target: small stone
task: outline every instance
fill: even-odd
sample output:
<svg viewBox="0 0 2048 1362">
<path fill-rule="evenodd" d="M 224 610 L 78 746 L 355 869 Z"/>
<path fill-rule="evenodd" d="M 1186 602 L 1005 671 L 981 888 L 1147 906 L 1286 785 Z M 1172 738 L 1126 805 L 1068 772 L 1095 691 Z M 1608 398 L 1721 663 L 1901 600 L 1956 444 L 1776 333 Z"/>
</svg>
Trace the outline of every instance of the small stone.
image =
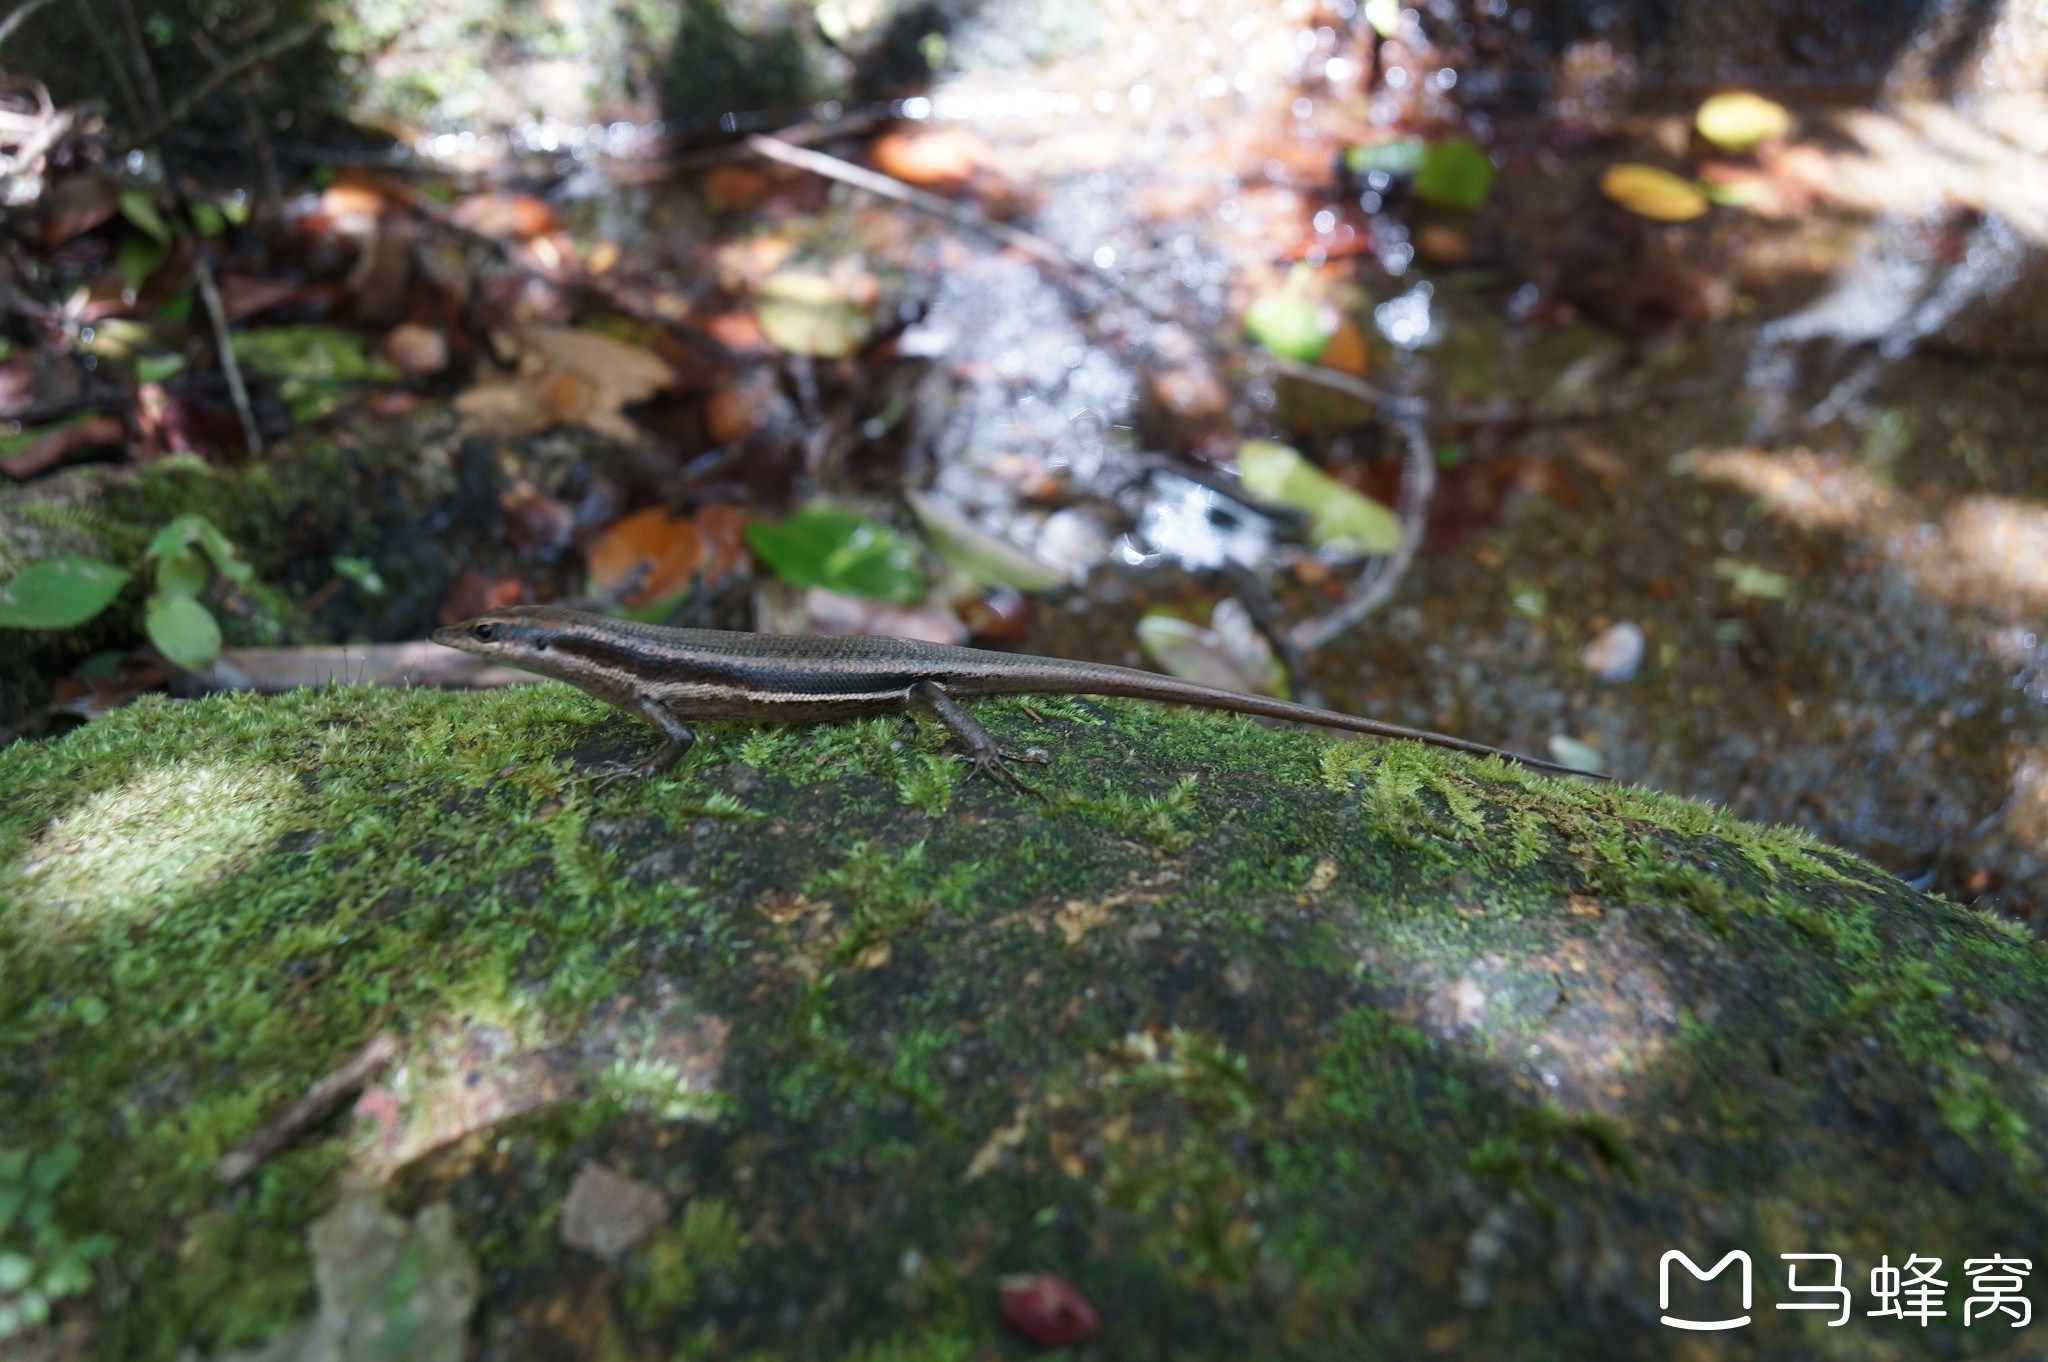
<svg viewBox="0 0 2048 1362">
<path fill-rule="evenodd" d="M 667 1198 L 655 1187 L 616 1173 L 598 1164 L 586 1165 L 574 1180 L 562 1214 L 560 1237 L 564 1244 L 609 1262 L 628 1251 L 668 1217 Z"/>
<path fill-rule="evenodd" d="M 1637 674 L 1647 648 L 1644 631 L 1633 622 L 1623 621 L 1610 626 L 1588 643 L 1580 653 L 1581 664 L 1600 680 L 1613 683 L 1625 682 Z"/>
</svg>

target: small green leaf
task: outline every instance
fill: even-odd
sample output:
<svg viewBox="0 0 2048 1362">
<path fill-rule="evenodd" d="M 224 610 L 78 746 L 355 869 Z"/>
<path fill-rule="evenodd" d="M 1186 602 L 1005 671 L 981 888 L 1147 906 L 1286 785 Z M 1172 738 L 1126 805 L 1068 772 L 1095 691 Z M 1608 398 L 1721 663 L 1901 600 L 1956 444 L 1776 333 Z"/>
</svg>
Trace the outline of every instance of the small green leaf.
<svg viewBox="0 0 2048 1362">
<path fill-rule="evenodd" d="M 778 347 L 788 352 L 824 358 L 841 358 L 855 353 L 870 335 L 873 325 L 866 309 L 854 302 L 826 275 L 800 270 L 786 270 L 770 276 L 759 288 L 755 314 L 764 335 Z"/>
<path fill-rule="evenodd" d="M 205 590 L 212 580 L 213 570 L 198 552 L 189 548 L 183 548 L 159 558 L 156 564 L 156 594 L 161 597 L 195 597 Z"/>
<path fill-rule="evenodd" d="M 147 192 L 137 189 L 122 192 L 119 202 L 119 212 L 129 223 L 161 245 L 167 247 L 171 239 L 171 231 Z"/>
<path fill-rule="evenodd" d="M 907 498 L 938 555 L 983 586 L 1006 585 L 1028 592 L 1044 592 L 1065 583 L 1066 575 L 980 526 L 951 501 L 910 491 Z"/>
<path fill-rule="evenodd" d="M 191 215 L 194 227 L 200 236 L 209 238 L 220 234 L 227 225 L 226 218 L 220 208 L 210 202 L 200 200 L 192 202 Z"/>
<path fill-rule="evenodd" d="M 77 1146 L 65 1144 L 36 1155 L 29 1168 L 29 1183 L 43 1191 L 53 1191 L 74 1170 L 82 1154 Z"/>
<path fill-rule="evenodd" d="M 90 995 L 82 995 L 73 1000 L 71 1011 L 83 1026 L 96 1027 L 109 1016 L 109 1009 L 106 1003 L 97 997 Z"/>
<path fill-rule="evenodd" d="M 27 1285 L 34 1275 L 34 1263 L 21 1253 L 9 1252 L 0 1252 L 0 1292 L 10 1293 L 17 1292 Z"/>
<path fill-rule="evenodd" d="M 1735 594 L 1763 599 L 1784 599 L 1792 593 L 1794 584 L 1791 578 L 1758 565 L 1723 558 L 1715 561 L 1713 571 L 1715 576 L 1730 583 Z"/>
<path fill-rule="evenodd" d="M 125 239 L 117 255 L 116 264 L 126 290 L 130 293 L 138 292 L 147 280 L 167 259 L 169 251 L 167 246 L 151 237 L 135 235 Z"/>
<path fill-rule="evenodd" d="M 346 385 L 363 381 L 385 382 L 398 378 L 396 369 L 367 355 L 363 339 L 332 327 L 301 325 L 234 333 L 230 340 L 237 360 L 247 369 L 276 379 L 282 396 L 298 422 L 309 422 L 340 408 L 350 395 Z"/>
<path fill-rule="evenodd" d="M 236 195 L 221 203 L 219 207 L 229 224 L 238 227 L 244 225 L 249 219 L 251 211 L 250 201 L 238 190 Z"/>
<path fill-rule="evenodd" d="M 126 571 L 101 562 L 62 555 L 30 565 L 0 590 L 0 628 L 41 629 L 64 629 L 77 626 L 99 614 L 113 601 L 130 577 Z"/>
<path fill-rule="evenodd" d="M 336 573 L 353 583 L 371 597 L 383 597 L 388 589 L 373 563 L 366 558 L 335 554 L 331 559 L 331 564 Z"/>
<path fill-rule="evenodd" d="M 1308 363 L 1318 361 L 1328 344 L 1330 331 L 1324 327 L 1321 306 L 1291 287 L 1256 298 L 1245 312 L 1245 330 L 1252 339 L 1275 354 Z"/>
<path fill-rule="evenodd" d="M 1427 144 L 1419 137 L 1407 135 L 1376 143 L 1351 147 L 1346 154 L 1346 165 L 1354 175 L 1364 175 L 1376 172 L 1396 177 L 1405 177 L 1415 174 L 1424 159 Z"/>
<path fill-rule="evenodd" d="M 1496 172 L 1488 154 L 1468 137 L 1457 135 L 1428 145 L 1416 170 L 1415 193 L 1421 200 L 1442 207 L 1474 210 L 1486 203 Z"/>
<path fill-rule="evenodd" d="M 159 593 L 149 599 L 146 617 L 146 630 L 151 640 L 170 662 L 186 671 L 199 671 L 211 666 L 218 658 L 222 642 L 219 627 L 211 612 L 190 596 L 166 596 Z"/>
<path fill-rule="evenodd" d="M 194 289 L 184 288 L 171 295 L 158 310 L 157 316 L 162 322 L 180 326 L 186 323 L 189 319 L 194 299 Z"/>
<path fill-rule="evenodd" d="M 1739 154 L 1749 151 L 1764 141 L 1784 138 L 1791 130 L 1791 116 L 1784 106 L 1752 92 L 1735 91 L 1712 95 L 1703 102 L 1696 113 L 1695 126 L 1704 138 L 1724 152 Z"/>
<path fill-rule="evenodd" d="M 780 523 L 754 522 L 744 532 L 751 549 L 776 573 L 793 584 L 906 603 L 920 599 L 925 585 L 914 548 L 894 531 L 846 511 L 826 506 L 806 507 Z"/>
<path fill-rule="evenodd" d="M 185 368 L 186 360 L 181 354 L 150 354 L 138 356 L 136 360 L 136 378 L 139 383 L 148 384 L 161 383 Z"/>
<path fill-rule="evenodd" d="M 39 1284 L 41 1290 L 50 1298 L 57 1299 L 79 1295 L 90 1289 L 92 1282 L 91 1267 L 72 1252 L 59 1258 L 46 1269 Z"/>
<path fill-rule="evenodd" d="M 1246 490 L 1258 499 L 1308 513 L 1311 518 L 1309 539 L 1317 546 L 1355 557 L 1391 553 L 1401 543 L 1401 522 L 1390 508 L 1348 487 L 1322 472 L 1291 447 L 1271 441 L 1255 440 L 1241 444 L 1238 456 L 1240 474 Z"/>
</svg>

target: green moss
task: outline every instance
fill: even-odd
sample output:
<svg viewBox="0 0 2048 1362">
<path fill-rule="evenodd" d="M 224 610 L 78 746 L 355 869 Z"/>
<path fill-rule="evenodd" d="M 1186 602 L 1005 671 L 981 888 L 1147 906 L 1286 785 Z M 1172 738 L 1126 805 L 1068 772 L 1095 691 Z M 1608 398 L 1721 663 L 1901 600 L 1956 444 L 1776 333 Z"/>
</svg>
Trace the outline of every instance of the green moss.
<svg viewBox="0 0 2048 1362">
<path fill-rule="evenodd" d="M 388 1079 L 408 1121 L 432 1109 L 433 1075 L 547 1084 L 547 1102 L 418 1158 L 398 1183 L 405 1198 L 450 1197 L 483 1264 L 493 1328 L 562 1278 L 553 1220 L 574 1167 L 600 1159 L 663 1183 L 686 1209 L 617 1271 L 622 1347 L 638 1355 L 975 1356 L 1003 1346 L 992 1295 L 1000 1273 L 1057 1270 L 1102 1308 L 1106 1356 L 1411 1356 L 1448 1319 L 1470 1354 L 1655 1356 L 1666 1339 L 1577 1304 L 1550 1274 L 1578 1226 L 1633 1262 L 1800 1204 L 1820 1217 L 1822 1244 L 1754 1237 L 1759 1253 L 1910 1242 L 1957 1256 L 2048 1232 L 2041 1170 L 2048 977 L 2039 948 L 1814 844 L 1666 796 L 1558 780 L 1409 744 L 1354 743 L 1132 704 L 978 705 L 1001 741 L 1050 749 L 1044 801 L 959 775 L 937 732 L 893 719 L 791 730 L 709 723 L 687 762 L 647 784 L 601 783 L 589 768 L 653 742 L 645 727 L 561 686 L 479 695 L 336 690 L 139 705 L 55 742 L 0 750 L 0 1095 L 27 1148 L 72 1143 L 99 1175 L 62 1208 L 66 1224 L 114 1237 L 87 1297 L 108 1355 L 149 1357 L 265 1337 L 308 1308 L 303 1229 L 382 1137 L 372 1124 L 331 1119 L 231 1191 L 211 1178 L 212 1162 L 378 1029 L 400 1036 L 410 1077 Z M 1847 1358 L 1872 1337 L 1856 1328 L 1813 1348 Z M 1786 1324 L 1758 1314 L 1759 1347 L 1785 1352 Z"/>
</svg>

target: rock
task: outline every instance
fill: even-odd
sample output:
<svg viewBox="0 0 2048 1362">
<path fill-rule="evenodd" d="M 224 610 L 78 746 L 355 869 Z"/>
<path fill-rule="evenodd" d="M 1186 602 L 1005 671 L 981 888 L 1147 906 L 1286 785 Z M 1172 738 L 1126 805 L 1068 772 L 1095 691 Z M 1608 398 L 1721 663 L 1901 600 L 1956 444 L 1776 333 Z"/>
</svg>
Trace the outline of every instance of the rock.
<svg viewBox="0 0 2048 1362">
<path fill-rule="evenodd" d="M 668 1217 L 667 1199 L 658 1189 L 595 1164 L 586 1165 L 573 1184 L 563 1210 L 560 1233 L 563 1244 L 607 1261 L 616 1259 L 635 1246 Z"/>
</svg>

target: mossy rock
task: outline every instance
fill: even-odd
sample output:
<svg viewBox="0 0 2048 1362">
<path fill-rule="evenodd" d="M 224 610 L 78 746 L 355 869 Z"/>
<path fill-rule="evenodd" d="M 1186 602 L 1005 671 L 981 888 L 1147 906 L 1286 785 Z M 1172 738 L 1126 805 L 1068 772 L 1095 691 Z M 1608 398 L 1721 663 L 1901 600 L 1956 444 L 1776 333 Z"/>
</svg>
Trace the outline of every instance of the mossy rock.
<svg viewBox="0 0 2048 1362">
<path fill-rule="evenodd" d="M 2042 1341 L 2003 1313 L 1964 1324 L 1966 1258 L 2033 1257 L 2048 1231 L 2042 1174 L 2048 974 L 2035 941 L 1805 838 L 1646 791 L 1535 777 L 1503 763 L 1135 704 L 1047 699 L 979 707 L 1004 741 L 1049 749 L 1043 801 L 963 776 L 935 730 L 900 718 L 802 728 L 713 725 L 681 768 L 647 785 L 598 782 L 592 767 L 652 750 L 653 732 L 562 686 L 473 695 L 341 690 L 140 704 L 57 741 L 0 751 L 0 1101 L 7 1145 L 84 1154 L 56 1201 L 60 1235 L 111 1234 L 117 1245 L 61 1314 L 105 1357 L 168 1357 L 264 1340 L 313 1308 L 305 1232 L 356 1175 L 383 1178 L 399 1211 L 445 1201 L 482 1271 L 471 1342 L 487 1356 L 962 1358 L 1034 1355 L 998 1321 L 1000 1275 L 1055 1272 L 1101 1312 L 1082 1357 L 1578 1358 L 1827 1358 L 2017 1356 Z M 402 1050 L 355 1116 L 335 1115 L 231 1188 L 213 1162 L 380 1029 Z M 663 1191 L 667 1221 L 609 1264 L 561 1244 L 560 1213 L 574 1179 L 594 1163 Z M 1673 1249 L 1705 1267 L 1739 1248 L 1756 1266 L 1751 1324 L 1712 1338 L 1659 1324 L 1658 1264 Z M 1871 1318 L 1870 1269 L 1939 1256 L 1946 1316 Z M 1785 1253 L 1841 1254 L 1853 1318 L 1787 1309 Z M 1705 1287 L 1678 1273 L 1670 1314 L 1726 1316 L 1732 1273 Z"/>
</svg>

